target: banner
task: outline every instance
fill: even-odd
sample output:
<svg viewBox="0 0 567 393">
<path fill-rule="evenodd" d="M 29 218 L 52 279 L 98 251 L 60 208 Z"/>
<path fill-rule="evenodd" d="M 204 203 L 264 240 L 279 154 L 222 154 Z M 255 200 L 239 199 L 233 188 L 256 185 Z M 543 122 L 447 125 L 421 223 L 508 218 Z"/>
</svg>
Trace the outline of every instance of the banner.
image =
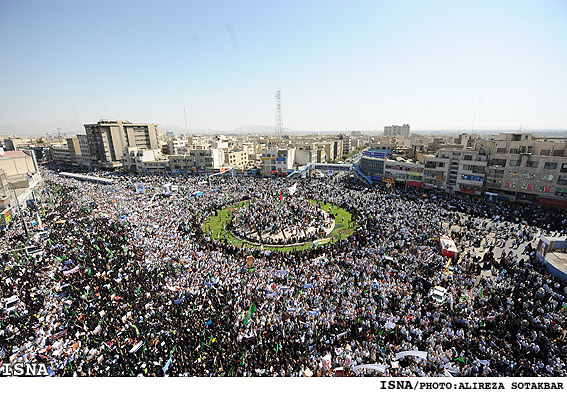
<svg viewBox="0 0 567 393">
<path fill-rule="evenodd" d="M 380 364 L 362 364 L 364 365 L 354 366 L 351 371 L 356 371 L 362 369 L 370 369 L 384 373 L 385 373 L 387 368 L 389 368 L 389 366 L 388 365 Z"/>
<path fill-rule="evenodd" d="M 129 352 L 130 354 L 131 352 L 131 354 L 136 352 L 144 345 L 144 341 L 141 341 L 135 345 Z"/>
<path fill-rule="evenodd" d="M 171 363 L 173 356 L 172 354 L 169 359 L 166 363 L 163 369 L 164 374 L 166 373 Z"/>
<path fill-rule="evenodd" d="M 409 356 L 415 356 L 423 359 L 426 360 L 428 352 L 426 351 L 404 351 L 397 353 L 395 356 L 395 360 L 398 360 L 404 357 Z"/>
<path fill-rule="evenodd" d="M 74 268 L 63 272 L 64 277 L 65 276 L 67 276 L 74 273 L 78 272 L 80 268 L 79 267 L 78 265 Z"/>
<path fill-rule="evenodd" d="M 297 188 L 297 183 L 295 183 L 291 188 L 290 186 L 289 191 L 290 195 L 292 195 L 296 192 Z"/>
<path fill-rule="evenodd" d="M 252 256 L 247 256 L 246 262 L 247 266 L 248 269 L 252 269 L 254 266 L 254 261 Z"/>
</svg>

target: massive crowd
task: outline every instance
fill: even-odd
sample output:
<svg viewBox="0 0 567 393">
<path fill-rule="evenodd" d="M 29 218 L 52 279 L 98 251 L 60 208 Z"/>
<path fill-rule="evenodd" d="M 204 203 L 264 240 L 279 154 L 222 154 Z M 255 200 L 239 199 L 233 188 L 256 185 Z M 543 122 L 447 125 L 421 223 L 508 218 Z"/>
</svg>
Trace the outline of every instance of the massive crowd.
<svg viewBox="0 0 567 393">
<path fill-rule="evenodd" d="M 319 203 L 313 202 L 294 195 L 276 196 L 265 193 L 262 198 L 248 201 L 234 213 L 229 223 L 229 230 L 240 238 L 256 243 L 281 245 L 286 244 L 295 244 L 314 240 L 325 235 L 326 230 L 332 227 L 333 221 L 329 214 L 323 211 Z"/>
<path fill-rule="evenodd" d="M 200 179 L 104 174 L 116 182 L 110 185 L 76 181 L 43 169 L 46 186 L 41 196 L 43 223 L 48 236 L 39 252 L 24 253 L 25 238 L 21 220 L 14 221 L 4 234 L 1 246 L 0 299 L 16 295 L 22 300 L 12 312 L 0 312 L 0 362 L 43 362 L 53 376 L 326 376 L 336 375 L 439 376 L 567 376 L 566 322 L 567 286 L 553 277 L 534 259 L 534 251 L 526 247 L 541 233 L 566 236 L 567 220 L 565 212 L 521 205 L 472 202 L 449 195 L 411 188 L 385 192 L 347 177 L 299 180 L 297 198 L 328 202 L 350 211 L 359 225 L 353 235 L 333 244 L 285 254 L 251 247 L 237 248 L 222 238 L 213 238 L 200 224 L 221 207 L 241 201 L 287 196 L 290 183 L 285 179 L 220 178 L 204 185 Z M 447 275 L 447 260 L 441 256 L 437 239 L 443 232 L 454 236 L 462 257 L 453 263 L 452 275 Z M 428 296 L 433 286 L 447 287 L 449 296 L 443 305 Z M 163 182 L 178 184 L 179 188 L 171 197 L 160 196 Z M 251 209 L 245 213 L 249 219 L 261 218 L 271 226 L 265 211 Z M 144 182 L 146 193 L 136 193 L 135 183 Z M 251 254 L 255 267 L 247 268 L 246 259 Z M 513 252 L 518 248 L 527 256 Z"/>
</svg>

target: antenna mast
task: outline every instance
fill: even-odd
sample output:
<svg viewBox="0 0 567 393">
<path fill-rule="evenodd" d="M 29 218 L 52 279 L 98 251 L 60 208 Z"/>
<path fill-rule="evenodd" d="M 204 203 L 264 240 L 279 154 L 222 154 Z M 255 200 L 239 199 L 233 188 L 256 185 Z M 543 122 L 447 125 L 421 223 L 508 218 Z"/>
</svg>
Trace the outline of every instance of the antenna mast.
<svg viewBox="0 0 567 393">
<path fill-rule="evenodd" d="M 188 136 L 188 128 L 187 123 L 186 110 L 185 106 L 183 107 L 184 111 L 185 124 L 186 132 L 186 136 Z"/>
<path fill-rule="evenodd" d="M 276 113 L 275 130 L 276 138 L 278 142 L 281 141 L 282 135 L 282 122 L 281 101 L 281 95 L 280 91 L 276 91 Z"/>
</svg>

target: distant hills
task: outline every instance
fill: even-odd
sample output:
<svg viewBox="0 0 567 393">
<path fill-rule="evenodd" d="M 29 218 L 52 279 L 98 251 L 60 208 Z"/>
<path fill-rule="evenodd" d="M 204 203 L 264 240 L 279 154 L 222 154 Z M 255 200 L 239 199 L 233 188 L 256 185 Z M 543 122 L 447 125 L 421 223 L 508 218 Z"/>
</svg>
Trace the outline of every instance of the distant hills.
<svg viewBox="0 0 567 393">
<path fill-rule="evenodd" d="M 84 124 L 72 121 L 62 121 L 64 120 L 44 123 L 30 121 L 29 122 L 11 125 L 0 125 L 0 135 L 15 135 L 24 137 L 31 136 L 45 136 L 47 132 L 56 136 L 59 127 L 62 133 L 68 136 L 85 133 Z M 272 135 L 275 133 L 274 126 L 260 125 L 248 125 L 229 130 L 203 129 L 188 129 L 189 134 L 249 134 Z M 560 137 L 567 137 L 567 129 L 558 130 L 544 129 L 534 130 L 474 130 L 474 134 L 481 135 L 493 135 L 503 132 L 518 132 L 531 133 L 537 136 Z M 287 134 L 309 133 L 322 134 L 328 134 L 349 133 L 352 131 L 360 131 L 364 134 L 383 135 L 383 130 L 327 130 L 323 131 L 303 130 L 295 130 L 284 128 L 282 133 Z M 440 135 L 456 135 L 464 133 L 471 133 L 471 130 L 426 130 L 412 129 L 411 134 Z M 158 123 L 158 130 L 163 133 L 168 132 L 172 132 L 177 136 L 186 134 L 185 128 L 171 125 L 163 125 Z"/>
</svg>

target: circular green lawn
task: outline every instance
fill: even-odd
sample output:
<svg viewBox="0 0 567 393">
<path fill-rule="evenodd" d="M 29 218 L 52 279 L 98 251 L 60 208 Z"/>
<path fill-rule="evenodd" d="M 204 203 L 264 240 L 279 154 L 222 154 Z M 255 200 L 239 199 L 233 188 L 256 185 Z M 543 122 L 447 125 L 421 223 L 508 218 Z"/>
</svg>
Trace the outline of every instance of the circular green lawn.
<svg viewBox="0 0 567 393">
<path fill-rule="evenodd" d="M 260 246 L 239 239 L 234 236 L 225 229 L 226 225 L 232 217 L 239 207 L 249 203 L 249 201 L 245 201 L 229 205 L 218 211 L 218 215 L 212 215 L 205 220 L 202 225 L 202 229 L 205 234 L 210 234 L 211 239 L 223 240 L 239 247 L 249 247 L 260 248 Z M 327 203 L 322 205 L 322 209 L 333 215 L 335 220 L 335 226 L 333 230 L 325 239 L 331 239 L 327 241 L 323 240 L 322 245 L 339 241 L 353 234 L 358 225 L 353 221 L 351 213 L 335 205 Z M 309 242 L 298 246 L 264 246 L 264 249 L 285 252 L 290 252 L 308 249 L 314 246 L 313 242 Z M 312 204 L 317 202 L 311 200 Z"/>
</svg>

